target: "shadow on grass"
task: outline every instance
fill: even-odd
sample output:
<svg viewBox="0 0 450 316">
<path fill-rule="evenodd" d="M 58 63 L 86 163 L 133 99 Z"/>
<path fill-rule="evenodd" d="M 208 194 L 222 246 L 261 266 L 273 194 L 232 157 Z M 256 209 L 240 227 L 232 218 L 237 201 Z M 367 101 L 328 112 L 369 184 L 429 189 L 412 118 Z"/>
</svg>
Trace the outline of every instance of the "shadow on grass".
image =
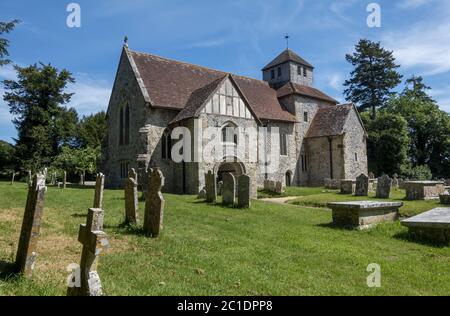
<svg viewBox="0 0 450 316">
<path fill-rule="evenodd" d="M 337 225 L 332 222 L 328 223 L 324 223 L 315 225 L 316 227 L 325 228 L 336 230 L 345 231 L 356 231 L 358 230 L 351 226 L 347 226 Z"/>
<path fill-rule="evenodd" d="M 81 213 L 75 213 L 71 215 L 71 217 L 76 218 L 86 218 L 87 216 L 87 214 Z"/>
<path fill-rule="evenodd" d="M 409 242 L 412 242 L 426 246 L 430 246 L 436 248 L 444 248 L 448 246 L 444 243 L 439 243 L 435 241 L 428 239 L 413 233 L 407 232 L 409 231 L 406 231 L 395 234 L 393 237 L 396 239 Z"/>
<path fill-rule="evenodd" d="M 17 270 L 15 264 L 12 262 L 11 262 L 0 260 L 0 279 L 6 281 L 13 280 L 11 279 L 15 279 L 20 276 L 19 275 L 17 272 Z"/>
<path fill-rule="evenodd" d="M 128 235 L 139 236 L 151 238 L 157 238 L 147 234 L 144 230 L 142 226 L 139 226 L 135 224 L 131 224 L 126 221 L 123 221 L 123 222 L 116 226 L 105 225 L 104 228 L 109 229 L 113 229 L 117 232 L 121 234 Z"/>
</svg>

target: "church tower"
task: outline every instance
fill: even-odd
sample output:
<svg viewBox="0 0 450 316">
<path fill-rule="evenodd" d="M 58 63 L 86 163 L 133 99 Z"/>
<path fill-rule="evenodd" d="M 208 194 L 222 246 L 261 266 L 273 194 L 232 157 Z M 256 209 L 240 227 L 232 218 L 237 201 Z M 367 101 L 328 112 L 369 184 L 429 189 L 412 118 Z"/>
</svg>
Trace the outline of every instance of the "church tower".
<svg viewBox="0 0 450 316">
<path fill-rule="evenodd" d="M 311 87 L 313 86 L 313 73 L 314 67 L 308 62 L 302 58 L 293 51 L 289 49 L 286 49 L 272 61 L 262 69 L 263 73 L 263 80 L 268 82 L 270 86 L 276 89 L 282 86 L 288 82 L 290 82 Z"/>
</svg>

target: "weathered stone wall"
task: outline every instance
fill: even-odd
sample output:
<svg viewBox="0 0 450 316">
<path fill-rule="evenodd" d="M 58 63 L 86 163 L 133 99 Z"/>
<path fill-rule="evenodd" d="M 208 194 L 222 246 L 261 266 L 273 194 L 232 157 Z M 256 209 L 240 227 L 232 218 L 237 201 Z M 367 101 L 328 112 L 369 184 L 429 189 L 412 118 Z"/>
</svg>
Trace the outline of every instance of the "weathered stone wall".
<svg viewBox="0 0 450 316">
<path fill-rule="evenodd" d="M 266 70 L 263 73 L 263 80 L 269 82 L 269 84 L 279 86 L 290 81 L 295 83 L 312 87 L 314 83 L 313 73 L 313 69 L 306 67 L 307 71 L 307 75 L 306 78 L 303 74 L 303 65 L 301 74 L 298 74 L 298 68 L 299 64 L 291 62 L 287 62 L 285 63 Z M 271 74 L 273 68 L 275 72 L 275 78 L 272 79 Z M 278 67 L 281 67 L 281 71 L 282 73 L 280 77 L 278 75 Z"/>
<path fill-rule="evenodd" d="M 366 140 L 366 134 L 364 129 L 361 125 L 357 112 L 352 109 L 347 119 L 344 129 L 345 134 L 343 143 L 344 147 L 344 173 L 343 178 L 348 179 L 354 179 L 361 174 L 368 175 L 367 147 Z"/>
</svg>

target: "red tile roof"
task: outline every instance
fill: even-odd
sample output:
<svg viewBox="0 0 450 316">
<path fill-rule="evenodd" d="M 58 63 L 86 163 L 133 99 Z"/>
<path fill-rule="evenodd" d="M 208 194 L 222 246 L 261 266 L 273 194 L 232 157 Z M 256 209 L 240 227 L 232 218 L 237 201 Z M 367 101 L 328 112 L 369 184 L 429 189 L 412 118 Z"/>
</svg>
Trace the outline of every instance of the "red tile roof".
<svg viewBox="0 0 450 316">
<path fill-rule="evenodd" d="M 319 90 L 312 87 L 307 86 L 294 83 L 288 82 L 277 90 L 278 99 L 288 95 L 296 94 L 326 101 L 336 104 L 339 102 Z"/>
<path fill-rule="evenodd" d="M 341 135 L 344 131 L 344 128 L 347 117 L 354 107 L 352 104 L 346 104 L 344 105 L 339 105 L 331 107 L 320 108 L 317 112 L 314 118 L 306 135 L 306 138 L 333 136 Z"/>
<path fill-rule="evenodd" d="M 128 51 L 135 64 L 141 78 L 144 86 L 148 93 L 151 105 L 155 107 L 182 110 L 187 106 L 194 92 L 199 93 L 199 90 L 226 76 L 228 73 L 182 62 L 171 60 L 153 55 L 138 52 Z M 241 91 L 251 109 L 260 120 L 271 120 L 293 122 L 297 121 L 295 117 L 281 106 L 278 100 L 276 91 L 271 88 L 267 82 L 236 75 L 232 75 L 232 77 Z"/>
</svg>

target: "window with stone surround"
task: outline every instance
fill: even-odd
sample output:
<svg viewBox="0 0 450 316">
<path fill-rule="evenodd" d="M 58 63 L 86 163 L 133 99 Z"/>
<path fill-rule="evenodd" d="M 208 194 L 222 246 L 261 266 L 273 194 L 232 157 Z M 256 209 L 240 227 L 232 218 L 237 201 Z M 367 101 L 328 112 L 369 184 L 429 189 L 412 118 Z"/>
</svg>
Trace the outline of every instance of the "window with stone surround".
<svg viewBox="0 0 450 316">
<path fill-rule="evenodd" d="M 281 77 L 282 73 L 281 67 L 278 67 L 278 77 Z"/>
<path fill-rule="evenodd" d="M 304 122 L 308 122 L 308 112 L 304 112 L 303 118 Z"/>
<path fill-rule="evenodd" d="M 171 131 L 168 129 L 166 129 L 163 134 L 161 144 L 161 155 L 162 159 L 171 159 L 172 142 L 171 139 Z"/>
<path fill-rule="evenodd" d="M 307 77 L 307 69 L 305 66 L 303 69 L 303 76 L 306 77 Z"/>
<path fill-rule="evenodd" d="M 120 175 L 121 179 L 126 179 L 128 177 L 129 163 L 126 161 L 124 161 L 120 163 Z"/>
<path fill-rule="evenodd" d="M 275 79 L 275 69 L 271 69 L 271 79 Z"/>
<path fill-rule="evenodd" d="M 128 104 L 125 105 L 120 107 L 119 116 L 119 145 L 128 145 L 130 140 L 130 109 Z"/>
<path fill-rule="evenodd" d="M 287 156 L 287 135 L 284 133 L 280 133 L 280 155 L 285 156 Z"/>
</svg>

